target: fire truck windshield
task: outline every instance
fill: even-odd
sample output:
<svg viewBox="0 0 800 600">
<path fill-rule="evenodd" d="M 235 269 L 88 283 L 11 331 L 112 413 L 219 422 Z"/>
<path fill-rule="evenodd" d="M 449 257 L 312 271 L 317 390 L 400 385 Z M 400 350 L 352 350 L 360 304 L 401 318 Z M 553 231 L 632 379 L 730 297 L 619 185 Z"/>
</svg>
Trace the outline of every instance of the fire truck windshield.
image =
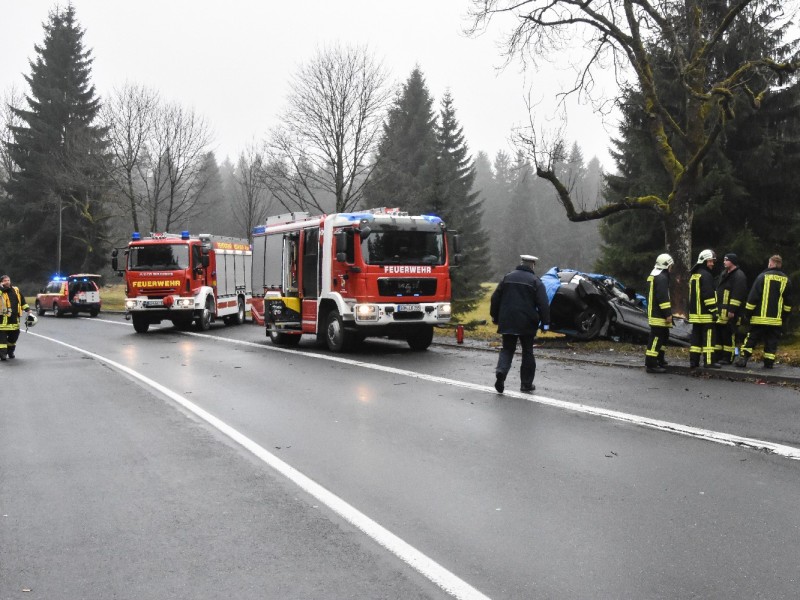
<svg viewBox="0 0 800 600">
<path fill-rule="evenodd" d="M 401 264 L 416 264 L 443 265 L 445 261 L 445 252 L 444 233 L 440 231 L 425 231 L 394 229 L 381 229 L 376 227 L 371 229 L 370 234 L 360 242 L 364 263 L 374 265 Z"/>
<path fill-rule="evenodd" d="M 160 244 L 152 245 L 131 246 L 127 265 L 129 270 L 169 270 L 184 269 L 190 267 L 189 256 L 189 246 L 182 244 Z"/>
</svg>

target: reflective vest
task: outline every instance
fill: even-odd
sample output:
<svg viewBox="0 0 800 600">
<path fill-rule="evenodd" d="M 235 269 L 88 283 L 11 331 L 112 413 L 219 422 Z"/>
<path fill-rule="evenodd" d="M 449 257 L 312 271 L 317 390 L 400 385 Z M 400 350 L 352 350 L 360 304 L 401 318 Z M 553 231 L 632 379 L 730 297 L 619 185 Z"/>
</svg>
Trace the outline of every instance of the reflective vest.
<svg viewBox="0 0 800 600">
<path fill-rule="evenodd" d="M 790 296 L 791 284 L 787 276 L 782 272 L 776 269 L 768 269 L 760 274 L 755 281 L 748 297 L 745 309 L 750 316 L 750 324 L 755 325 L 782 326 L 784 317 L 788 317 L 791 311 Z"/>
<path fill-rule="evenodd" d="M 29 308 L 24 298 L 16 286 L 12 286 L 9 290 L 0 289 L 0 330 L 12 330 L 19 329 L 20 318 L 23 312 Z"/>
<path fill-rule="evenodd" d="M 648 276 L 647 280 L 649 288 L 647 306 L 648 320 L 649 326 L 660 327 L 672 327 L 672 322 L 666 319 L 672 315 L 671 302 L 669 291 L 669 271 L 666 269 L 655 275 Z"/>
<path fill-rule="evenodd" d="M 704 264 L 695 266 L 689 280 L 689 323 L 710 324 L 714 323 L 717 312 L 717 301 L 713 281 L 713 277 L 709 269 Z"/>
</svg>

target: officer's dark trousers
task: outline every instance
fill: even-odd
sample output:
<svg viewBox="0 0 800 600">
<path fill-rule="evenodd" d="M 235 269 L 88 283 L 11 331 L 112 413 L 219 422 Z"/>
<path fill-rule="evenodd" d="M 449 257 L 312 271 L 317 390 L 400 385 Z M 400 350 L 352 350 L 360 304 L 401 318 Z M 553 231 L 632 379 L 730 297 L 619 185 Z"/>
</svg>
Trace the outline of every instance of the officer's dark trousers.
<svg viewBox="0 0 800 600">
<path fill-rule="evenodd" d="M 533 347 L 535 335 L 522 335 L 502 334 L 502 348 L 500 352 L 496 369 L 496 374 L 501 375 L 504 380 L 510 370 L 517 344 L 518 339 L 522 349 L 522 359 L 520 371 L 521 388 L 528 388 L 532 386 L 535 375 L 536 363 L 533 351 Z"/>
<path fill-rule="evenodd" d="M 754 350 L 763 339 L 764 345 L 764 367 L 771 367 L 774 363 L 778 346 L 778 342 L 781 329 L 779 326 L 757 325 L 750 326 L 750 328 L 741 348 L 743 357 L 749 359 Z"/>
</svg>

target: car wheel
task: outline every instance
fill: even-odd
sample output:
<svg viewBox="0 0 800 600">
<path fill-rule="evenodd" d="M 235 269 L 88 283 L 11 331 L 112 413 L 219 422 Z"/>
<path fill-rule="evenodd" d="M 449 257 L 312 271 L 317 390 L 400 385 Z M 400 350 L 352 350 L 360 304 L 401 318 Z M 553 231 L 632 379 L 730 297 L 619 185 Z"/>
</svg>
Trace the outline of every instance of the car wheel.
<svg viewBox="0 0 800 600">
<path fill-rule="evenodd" d="M 580 340 L 588 341 L 597 337 L 605 324 L 606 315 L 604 310 L 595 304 L 589 304 L 587 308 L 578 314 L 575 320 L 576 338 Z"/>
<path fill-rule="evenodd" d="M 91 318 L 97 317 L 100 311 L 99 309 L 91 309 L 89 314 Z"/>
<path fill-rule="evenodd" d="M 342 317 L 337 309 L 333 309 L 328 314 L 326 321 L 325 335 L 326 343 L 330 351 L 335 352 L 347 352 L 353 347 L 353 337 L 351 333 L 344 328 Z"/>
<path fill-rule="evenodd" d="M 53 310 L 54 316 L 58 317 L 62 317 L 64 316 L 64 312 L 57 303 L 53 303 Z"/>
<path fill-rule="evenodd" d="M 38 316 L 42 316 L 45 314 L 45 310 L 41 303 L 37 300 L 35 304 L 36 310 Z"/>
</svg>

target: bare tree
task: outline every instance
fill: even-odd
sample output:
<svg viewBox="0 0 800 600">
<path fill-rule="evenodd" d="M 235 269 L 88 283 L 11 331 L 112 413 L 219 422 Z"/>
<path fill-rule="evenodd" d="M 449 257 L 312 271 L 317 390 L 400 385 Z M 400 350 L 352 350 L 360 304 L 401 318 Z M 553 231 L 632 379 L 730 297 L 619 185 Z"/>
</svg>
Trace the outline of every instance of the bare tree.
<svg viewBox="0 0 800 600">
<path fill-rule="evenodd" d="M 196 114 L 193 109 L 187 109 L 176 104 L 170 104 L 162 111 L 155 127 L 157 143 L 160 149 L 157 164 L 165 176 L 165 203 L 164 210 L 165 230 L 169 230 L 171 225 L 181 222 L 193 211 L 198 209 L 197 203 L 208 181 L 204 168 L 204 163 L 211 140 L 210 129 L 204 118 Z M 157 222 L 153 221 L 153 227 L 155 232 Z M 154 211 L 156 218 L 159 214 Z"/>
<path fill-rule="evenodd" d="M 343 47 L 337 45 L 318 51 L 314 59 L 301 67 L 293 79 L 287 108 L 282 116 L 282 125 L 272 131 L 266 146 L 266 159 L 270 167 L 264 171 L 266 184 L 281 205 L 290 210 L 312 208 L 323 213 L 325 195 L 335 197 L 336 211 L 345 211 L 356 207 L 362 198 L 363 187 L 373 167 L 369 159 L 374 148 L 391 91 L 387 86 L 387 73 L 365 47 Z"/>
<path fill-rule="evenodd" d="M 236 223 L 248 234 L 248 239 L 252 240 L 252 231 L 255 226 L 263 222 L 270 213 L 274 197 L 263 185 L 265 166 L 263 154 L 250 144 L 240 153 L 234 174 L 235 192 L 233 203 L 233 216 Z"/>
<path fill-rule="evenodd" d="M 203 117 L 180 105 L 163 103 L 156 92 L 134 84 L 127 84 L 112 94 L 104 109 L 103 118 L 111 139 L 112 161 L 110 169 L 116 189 L 125 199 L 134 230 L 139 231 L 142 226 L 154 231 L 166 230 L 187 219 L 200 208 L 198 202 L 207 183 L 207 171 L 204 167 L 211 139 L 210 129 Z"/>
<path fill-rule="evenodd" d="M 152 139 L 159 100 L 158 93 L 139 85 L 127 83 L 121 88 L 115 89 L 107 99 L 102 109 L 102 120 L 108 129 L 111 155 L 110 175 L 117 190 L 126 201 L 134 231 L 139 231 L 138 208 L 143 205 L 146 195 L 143 184 L 147 177 L 144 159 L 147 155 L 147 145 Z"/>
<path fill-rule="evenodd" d="M 781 25 L 772 18 L 775 8 L 757 0 L 735 0 L 725 3 L 715 2 L 713 11 L 708 0 L 607 0 L 601 3 L 584 0 L 472 0 L 473 33 L 483 30 L 495 16 L 511 17 L 515 23 L 506 41 L 506 58 L 522 57 L 522 62 L 564 53 L 573 41 L 586 47 L 573 88 L 565 93 L 591 94 L 598 69 L 614 68 L 622 95 L 627 86 L 638 93 L 626 96 L 640 101 L 653 147 L 672 186 L 669 193 L 626 198 L 621 202 L 603 204 L 591 210 L 576 210 L 568 187 L 558 178 L 555 165 L 563 156 L 563 144 L 544 144 L 532 125 L 519 139 L 535 161 L 538 176 L 548 180 L 554 187 L 570 221 L 595 220 L 623 210 L 636 209 L 654 210 L 662 216 L 667 250 L 676 260 L 673 300 L 681 307 L 686 296 L 686 279 L 691 259 L 691 234 L 694 208 L 704 176 L 703 163 L 727 123 L 736 117 L 734 106 L 744 100 L 756 109 L 775 85 L 782 85 L 795 75 L 800 63 L 775 56 L 757 56 L 733 65 L 716 62 L 717 47 L 730 37 L 734 27 L 743 23 L 773 30 Z M 656 79 L 657 60 L 669 60 L 683 88 L 684 103 L 668 103 Z M 792 0 L 784 5 L 785 14 L 791 14 Z"/>
</svg>

